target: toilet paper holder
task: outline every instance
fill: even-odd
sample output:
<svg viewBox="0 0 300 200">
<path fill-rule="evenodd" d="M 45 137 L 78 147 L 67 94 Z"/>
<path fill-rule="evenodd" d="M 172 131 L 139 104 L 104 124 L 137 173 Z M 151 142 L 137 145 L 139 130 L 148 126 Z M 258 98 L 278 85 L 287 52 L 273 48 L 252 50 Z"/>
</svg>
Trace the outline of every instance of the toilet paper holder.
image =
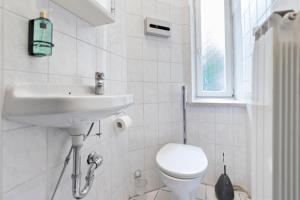
<svg viewBox="0 0 300 200">
<path fill-rule="evenodd" d="M 113 116 L 115 117 L 113 124 L 114 122 L 114 126 L 115 130 L 121 132 L 128 128 L 132 125 L 132 120 L 127 114 L 125 111 L 121 111 L 117 113 Z"/>
</svg>

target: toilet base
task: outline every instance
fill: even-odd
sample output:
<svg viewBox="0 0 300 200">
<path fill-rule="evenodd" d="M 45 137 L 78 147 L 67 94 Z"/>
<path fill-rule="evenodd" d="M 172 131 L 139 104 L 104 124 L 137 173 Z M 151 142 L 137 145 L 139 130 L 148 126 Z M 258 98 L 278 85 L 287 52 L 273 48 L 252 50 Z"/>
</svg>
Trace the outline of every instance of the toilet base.
<svg viewBox="0 0 300 200">
<path fill-rule="evenodd" d="M 169 176 L 164 173 L 160 171 L 160 177 L 163 183 L 171 190 L 172 196 L 172 200 L 196 200 L 196 191 L 198 187 L 203 179 L 206 173 L 206 171 L 205 170 L 201 176 L 194 179 L 180 179 Z"/>
</svg>

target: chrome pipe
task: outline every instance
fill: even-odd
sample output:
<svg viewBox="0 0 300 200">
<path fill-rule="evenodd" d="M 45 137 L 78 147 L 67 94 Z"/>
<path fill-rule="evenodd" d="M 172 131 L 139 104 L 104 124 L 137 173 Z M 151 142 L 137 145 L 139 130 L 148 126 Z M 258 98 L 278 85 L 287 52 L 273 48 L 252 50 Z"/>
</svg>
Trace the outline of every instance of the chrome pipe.
<svg viewBox="0 0 300 200">
<path fill-rule="evenodd" d="M 71 177 L 72 177 L 72 193 L 74 198 L 76 199 L 80 199 L 84 198 L 88 194 L 92 187 L 94 180 L 94 171 L 102 164 L 103 160 L 103 158 L 94 152 L 89 155 L 87 161 L 90 166 L 89 167 L 85 180 L 86 181 L 84 186 L 82 190 L 81 187 L 81 175 L 82 177 L 81 168 L 81 150 L 82 146 L 73 146 L 73 173 Z"/>
<path fill-rule="evenodd" d="M 186 87 L 184 86 L 182 86 L 182 100 L 183 116 L 183 143 L 186 144 L 187 144 L 187 126 L 186 122 L 187 124 L 186 116 L 187 102 Z"/>
</svg>

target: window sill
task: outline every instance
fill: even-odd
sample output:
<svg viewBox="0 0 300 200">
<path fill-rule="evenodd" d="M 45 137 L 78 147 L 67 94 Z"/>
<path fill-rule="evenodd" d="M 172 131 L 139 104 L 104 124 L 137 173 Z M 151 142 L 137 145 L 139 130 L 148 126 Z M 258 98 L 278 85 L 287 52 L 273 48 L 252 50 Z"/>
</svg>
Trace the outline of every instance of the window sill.
<svg viewBox="0 0 300 200">
<path fill-rule="evenodd" d="M 247 105 L 247 103 L 248 102 L 235 99 L 229 98 L 224 98 L 216 99 L 218 98 L 213 99 L 203 98 L 196 98 L 198 99 L 193 99 L 193 100 L 188 102 L 188 104 L 192 106 L 197 105 L 230 105 L 239 106 L 243 106 L 243 107 Z"/>
</svg>

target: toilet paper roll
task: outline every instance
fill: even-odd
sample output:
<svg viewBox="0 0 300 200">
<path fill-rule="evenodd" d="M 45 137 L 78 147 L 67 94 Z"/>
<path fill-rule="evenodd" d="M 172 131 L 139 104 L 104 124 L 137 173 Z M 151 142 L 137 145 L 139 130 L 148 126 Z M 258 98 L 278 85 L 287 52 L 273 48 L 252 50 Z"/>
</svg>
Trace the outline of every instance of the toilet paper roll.
<svg viewBox="0 0 300 200">
<path fill-rule="evenodd" d="M 116 130 L 120 131 L 124 131 L 124 130 L 132 125 L 132 119 L 128 116 L 124 115 L 124 116 L 119 117 L 115 120 L 114 125 Z"/>
</svg>

